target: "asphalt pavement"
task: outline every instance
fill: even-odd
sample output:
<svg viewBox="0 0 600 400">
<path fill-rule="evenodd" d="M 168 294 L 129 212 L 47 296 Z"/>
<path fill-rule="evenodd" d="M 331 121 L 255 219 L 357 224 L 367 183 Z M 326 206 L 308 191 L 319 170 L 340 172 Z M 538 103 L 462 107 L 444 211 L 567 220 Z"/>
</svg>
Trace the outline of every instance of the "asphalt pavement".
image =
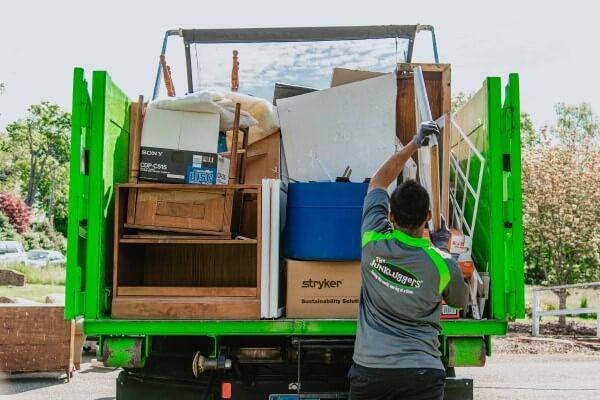
<svg viewBox="0 0 600 400">
<path fill-rule="evenodd" d="M 562 354 L 554 355 L 526 355 L 499 354 L 487 359 L 487 365 L 483 368 L 457 368 L 457 375 L 474 378 L 475 399 L 488 400 L 502 400 L 507 399 L 535 400 L 572 399 L 585 400 L 600 399 L 600 381 L 597 376 L 600 369 L 600 356 L 596 355 Z M 62 377 L 51 376 L 41 377 L 0 378 L 0 399 L 5 400 L 71 400 L 111 400 L 115 398 L 115 380 L 120 370 L 91 367 L 89 358 L 85 358 L 81 371 L 76 372 L 69 383 Z"/>
</svg>

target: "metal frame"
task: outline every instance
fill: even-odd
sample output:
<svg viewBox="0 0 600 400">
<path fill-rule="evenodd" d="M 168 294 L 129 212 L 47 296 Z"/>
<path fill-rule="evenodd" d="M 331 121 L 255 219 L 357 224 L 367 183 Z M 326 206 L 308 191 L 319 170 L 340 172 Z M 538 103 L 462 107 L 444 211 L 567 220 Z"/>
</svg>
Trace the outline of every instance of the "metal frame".
<svg viewBox="0 0 600 400">
<path fill-rule="evenodd" d="M 453 206 L 454 216 L 454 221 L 458 224 L 457 228 L 466 230 L 468 235 L 473 237 L 482 185 L 483 175 L 485 167 L 485 159 L 481 153 L 458 124 L 451 114 L 451 126 L 449 140 L 452 146 L 449 153 L 450 163 L 450 176 L 454 178 L 454 186 L 450 191 L 450 199 Z M 480 167 L 476 189 L 469 181 L 471 162 L 473 154 L 479 159 Z M 463 141 L 468 144 L 468 150 L 466 172 L 463 172 L 457 154 Z M 467 198 L 469 191 L 474 199 L 474 207 L 471 221 L 467 221 L 465 215 L 465 206 Z M 463 188 L 463 197 L 459 203 L 457 188 L 460 180 Z M 456 140 L 456 144 L 452 145 L 454 141 L 455 132 L 458 132 Z"/>
<path fill-rule="evenodd" d="M 190 48 L 190 44 L 244 43 L 270 43 L 303 42 L 339 41 L 350 40 L 388 39 L 405 39 L 409 40 L 405 63 L 411 63 L 415 37 L 419 31 L 430 31 L 432 35 L 432 41 L 435 63 L 439 62 L 436 39 L 433 26 L 429 25 L 381 25 L 377 26 L 355 26 L 321 27 L 261 28 L 206 29 L 185 29 L 169 30 L 165 33 L 161 50 L 161 56 L 166 53 L 169 36 L 179 36 L 183 38 L 185 52 L 188 93 L 193 92 L 193 81 Z M 159 61 L 153 91 L 152 100 L 156 99 L 159 91 L 162 67 Z"/>
</svg>

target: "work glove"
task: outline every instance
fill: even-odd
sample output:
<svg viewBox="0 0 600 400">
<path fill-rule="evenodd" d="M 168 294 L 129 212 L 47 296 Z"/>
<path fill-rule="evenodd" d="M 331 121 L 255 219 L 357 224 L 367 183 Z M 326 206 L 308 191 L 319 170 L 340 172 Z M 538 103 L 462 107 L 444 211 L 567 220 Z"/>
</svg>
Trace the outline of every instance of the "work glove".
<svg viewBox="0 0 600 400">
<path fill-rule="evenodd" d="M 433 245 L 437 248 L 444 251 L 449 252 L 449 244 L 451 237 L 451 233 L 448 229 L 444 221 L 442 221 L 442 226 L 439 230 L 434 232 L 430 232 L 430 238 Z"/>
<path fill-rule="evenodd" d="M 429 120 L 431 121 L 422 122 L 419 129 L 418 133 L 413 137 L 412 142 L 418 147 L 427 146 L 429 142 L 429 139 L 432 135 L 439 136 L 439 128 L 437 124 L 433 120 Z"/>
</svg>

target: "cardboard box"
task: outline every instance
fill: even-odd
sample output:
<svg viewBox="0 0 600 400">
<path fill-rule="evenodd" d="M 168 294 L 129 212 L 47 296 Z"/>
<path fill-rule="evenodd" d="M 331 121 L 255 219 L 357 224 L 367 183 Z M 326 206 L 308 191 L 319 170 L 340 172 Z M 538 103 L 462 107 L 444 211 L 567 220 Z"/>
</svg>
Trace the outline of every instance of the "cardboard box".
<svg viewBox="0 0 600 400">
<path fill-rule="evenodd" d="M 361 286 L 360 261 L 338 262 L 328 262 L 287 260 L 287 275 L 286 314 L 287 318 L 347 318 L 352 319 L 357 318 Z"/>
<path fill-rule="evenodd" d="M 456 319 L 460 318 L 460 310 L 449 306 L 443 301 L 442 304 L 442 308 L 441 319 Z"/>
<path fill-rule="evenodd" d="M 347 69 L 345 68 L 334 68 L 332 75 L 332 78 L 330 86 L 333 87 L 368 79 L 380 76 L 385 73 L 379 72 L 367 71 Z"/>
<path fill-rule="evenodd" d="M 139 179 L 144 180 L 172 183 L 226 184 L 229 170 L 229 160 L 217 154 L 219 127 L 219 114 L 176 111 L 149 108 L 146 112 L 142 131 Z"/>
<path fill-rule="evenodd" d="M 464 259 L 469 259 L 471 254 L 471 247 L 472 241 L 470 236 L 464 234 L 459 230 L 454 228 L 450 228 L 451 238 L 449 244 L 449 250 L 451 254 L 457 258 L 462 256 L 461 261 Z"/>
</svg>

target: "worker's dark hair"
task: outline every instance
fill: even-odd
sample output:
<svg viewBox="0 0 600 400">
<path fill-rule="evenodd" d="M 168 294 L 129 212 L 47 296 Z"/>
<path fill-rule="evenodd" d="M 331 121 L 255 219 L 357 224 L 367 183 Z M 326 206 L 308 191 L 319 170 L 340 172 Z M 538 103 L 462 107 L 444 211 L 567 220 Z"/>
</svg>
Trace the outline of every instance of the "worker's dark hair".
<svg viewBox="0 0 600 400">
<path fill-rule="evenodd" d="M 398 227 L 407 228 L 415 228 L 421 226 L 426 220 L 428 212 L 430 208 L 430 200 L 426 189 L 414 180 L 408 180 L 396 187 L 391 196 L 391 212 Z"/>
</svg>

